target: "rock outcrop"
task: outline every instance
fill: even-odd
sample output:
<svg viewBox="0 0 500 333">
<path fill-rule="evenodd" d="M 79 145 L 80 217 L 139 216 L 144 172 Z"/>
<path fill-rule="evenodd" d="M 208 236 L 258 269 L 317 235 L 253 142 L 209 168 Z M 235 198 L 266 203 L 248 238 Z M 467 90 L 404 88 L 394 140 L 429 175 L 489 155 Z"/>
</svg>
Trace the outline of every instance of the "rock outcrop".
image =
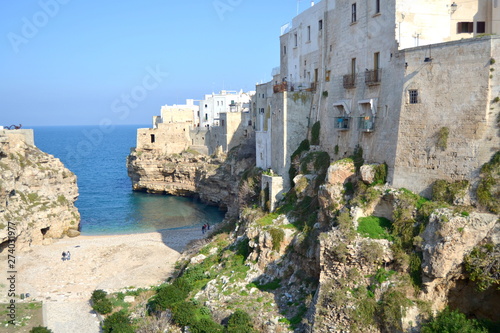
<svg viewBox="0 0 500 333">
<path fill-rule="evenodd" d="M 155 150 L 135 150 L 127 157 L 127 167 L 129 176 L 132 181 L 133 190 L 159 194 L 167 194 L 179 196 L 192 196 L 199 197 L 202 202 L 220 207 L 228 211 L 228 216 L 237 216 L 239 204 L 239 187 L 242 174 L 255 165 L 255 141 L 249 139 L 241 145 L 231 150 L 227 155 L 221 154 L 209 156 L 186 151 L 180 154 L 166 155 Z"/>
<path fill-rule="evenodd" d="M 79 234 L 80 215 L 74 203 L 78 196 L 78 188 L 76 182 L 76 176 L 64 166 L 60 160 L 21 140 L 14 140 L 8 136 L 2 136 L 0 142 L 0 251 L 8 245 L 10 239 L 15 238 L 16 250 L 24 250 L 34 245 L 50 243 L 53 239 L 60 238 L 66 235 L 74 237 Z M 9 236 L 9 230 L 13 232 Z"/>
</svg>

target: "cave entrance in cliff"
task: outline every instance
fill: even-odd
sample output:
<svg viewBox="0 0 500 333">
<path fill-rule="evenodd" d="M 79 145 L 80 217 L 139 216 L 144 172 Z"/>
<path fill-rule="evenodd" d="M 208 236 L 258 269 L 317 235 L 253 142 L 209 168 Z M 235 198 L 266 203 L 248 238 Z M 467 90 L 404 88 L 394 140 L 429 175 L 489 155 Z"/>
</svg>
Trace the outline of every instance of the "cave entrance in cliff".
<svg viewBox="0 0 500 333">
<path fill-rule="evenodd" d="M 155 143 L 155 134 L 151 134 L 151 143 Z"/>
<path fill-rule="evenodd" d="M 7 248 L 9 244 L 9 240 L 7 238 L 7 240 L 1 243 L 0 244 L 0 253 L 1 253 Z"/>
<path fill-rule="evenodd" d="M 48 231 L 49 231 L 50 227 L 48 227 L 40 229 L 41 232 L 44 237 Z"/>
</svg>

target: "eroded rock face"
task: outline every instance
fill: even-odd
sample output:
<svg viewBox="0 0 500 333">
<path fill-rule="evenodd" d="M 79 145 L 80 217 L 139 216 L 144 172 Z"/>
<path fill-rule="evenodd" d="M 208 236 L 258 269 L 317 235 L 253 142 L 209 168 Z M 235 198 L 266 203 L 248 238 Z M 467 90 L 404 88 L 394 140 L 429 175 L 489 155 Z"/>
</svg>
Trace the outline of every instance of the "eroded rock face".
<svg viewBox="0 0 500 333">
<path fill-rule="evenodd" d="M 450 289 L 454 289 L 456 284 L 462 277 L 462 266 L 465 256 L 475 247 L 479 245 L 491 235 L 496 237 L 496 231 L 500 223 L 497 215 L 481 213 L 472 213 L 468 216 L 461 216 L 448 209 L 440 209 L 431 215 L 429 223 L 422 235 L 423 241 L 423 280 L 425 288 L 425 298 L 433 301 L 433 306 L 437 309 L 443 308 L 447 303 Z"/>
<path fill-rule="evenodd" d="M 78 196 L 78 189 L 75 175 L 63 165 L 61 161 L 35 147 L 22 142 L 7 139 L 0 142 L 0 251 L 7 245 L 9 238 L 9 226 L 15 226 L 16 244 L 16 250 L 25 250 L 31 245 L 46 244 L 57 238 L 70 234 L 74 237 L 79 233 L 80 214 L 74 204 Z"/>
<path fill-rule="evenodd" d="M 237 216 L 239 203 L 238 188 L 242 173 L 255 165 L 255 141 L 249 140 L 233 150 L 227 156 L 219 154 L 214 156 L 200 155 L 194 155 L 188 152 L 179 154 L 165 155 L 152 150 L 142 150 L 132 152 L 127 159 L 128 174 L 132 181 L 133 191 L 145 191 L 149 193 L 167 194 L 179 196 L 196 196 L 206 203 L 227 209 L 230 216 Z"/>
</svg>

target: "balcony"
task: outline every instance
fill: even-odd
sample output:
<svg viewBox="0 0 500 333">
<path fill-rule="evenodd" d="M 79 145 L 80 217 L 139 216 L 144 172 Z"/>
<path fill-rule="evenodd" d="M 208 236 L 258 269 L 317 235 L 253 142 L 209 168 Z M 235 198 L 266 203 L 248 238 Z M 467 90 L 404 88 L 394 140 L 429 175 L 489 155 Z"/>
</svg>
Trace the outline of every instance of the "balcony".
<svg viewBox="0 0 500 333">
<path fill-rule="evenodd" d="M 343 87 L 346 89 L 354 88 L 356 85 L 356 78 L 355 74 L 348 74 L 343 76 Z"/>
<path fill-rule="evenodd" d="M 381 69 L 376 69 L 374 70 L 369 70 L 365 71 L 365 83 L 368 85 L 376 85 L 380 84 L 381 78 Z"/>
<path fill-rule="evenodd" d="M 288 87 L 288 85 L 286 81 L 279 84 L 274 85 L 273 87 L 273 91 L 274 93 L 278 93 L 287 91 Z"/>
<path fill-rule="evenodd" d="M 358 124 L 358 129 L 363 132 L 373 132 L 375 128 L 374 124 L 375 122 L 375 117 L 373 116 L 365 116 L 363 117 L 359 117 Z"/>
<path fill-rule="evenodd" d="M 337 130 L 345 131 L 350 129 L 350 117 L 336 117 L 335 119 L 334 128 L 339 129 Z"/>
</svg>

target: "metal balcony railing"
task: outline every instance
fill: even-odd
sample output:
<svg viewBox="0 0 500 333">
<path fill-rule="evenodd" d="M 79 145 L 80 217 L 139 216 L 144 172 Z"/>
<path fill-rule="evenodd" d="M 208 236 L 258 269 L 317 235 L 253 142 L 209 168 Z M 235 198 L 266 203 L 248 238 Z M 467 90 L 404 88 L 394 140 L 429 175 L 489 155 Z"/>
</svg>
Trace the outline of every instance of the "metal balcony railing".
<svg viewBox="0 0 500 333">
<path fill-rule="evenodd" d="M 336 117 L 335 119 L 334 128 L 341 130 L 349 130 L 350 128 L 350 117 Z"/>
<path fill-rule="evenodd" d="M 380 83 L 381 79 L 381 69 L 376 69 L 374 70 L 369 70 L 365 71 L 365 83 L 368 85 L 375 85 Z"/>
<path fill-rule="evenodd" d="M 343 76 L 343 87 L 347 89 L 354 88 L 356 85 L 356 78 L 355 74 L 348 74 Z"/>
<path fill-rule="evenodd" d="M 364 132 L 371 132 L 375 130 L 375 117 L 373 116 L 362 116 L 364 117 L 359 117 L 358 124 L 358 129 Z"/>
</svg>

